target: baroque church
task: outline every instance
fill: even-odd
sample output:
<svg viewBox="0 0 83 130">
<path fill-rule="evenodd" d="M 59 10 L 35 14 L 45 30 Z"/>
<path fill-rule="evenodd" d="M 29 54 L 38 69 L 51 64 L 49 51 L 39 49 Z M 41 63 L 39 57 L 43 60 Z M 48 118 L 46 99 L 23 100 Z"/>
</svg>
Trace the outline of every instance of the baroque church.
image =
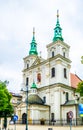
<svg viewBox="0 0 83 130">
<path fill-rule="evenodd" d="M 24 63 L 24 67 L 22 71 L 23 73 L 23 84 L 21 93 L 22 97 L 22 101 L 21 102 L 16 108 L 16 113 L 18 116 L 18 120 L 22 120 L 22 124 L 26 122 L 26 114 L 28 114 L 28 123 L 34 124 L 37 120 L 38 121 L 42 124 L 46 124 L 48 120 L 49 121 L 65 120 L 65 123 L 67 123 L 69 119 L 68 113 L 70 112 L 68 111 L 72 111 L 73 115 L 73 119 L 79 118 L 78 109 L 78 102 L 79 96 L 78 92 L 76 95 L 75 90 L 76 86 L 74 84 L 75 81 L 72 81 L 72 76 L 77 82 L 77 83 L 81 81 L 76 75 L 70 73 L 71 63 L 71 59 L 70 61 L 69 54 L 70 46 L 66 43 L 64 41 L 62 34 L 62 29 L 60 25 L 59 17 L 59 13 L 57 11 L 57 17 L 56 24 L 54 30 L 54 34 L 52 42 L 46 46 L 47 50 L 47 59 L 45 59 L 38 55 L 37 46 L 37 44 L 35 38 L 35 31 L 33 28 L 33 35 L 32 40 L 30 44 L 30 48 L 29 53 L 25 58 L 23 58 Z M 24 91 L 27 88 L 28 90 L 28 97 L 26 97 L 26 91 Z M 28 103 L 28 108 L 26 112 L 26 109 L 26 103 Z"/>
</svg>

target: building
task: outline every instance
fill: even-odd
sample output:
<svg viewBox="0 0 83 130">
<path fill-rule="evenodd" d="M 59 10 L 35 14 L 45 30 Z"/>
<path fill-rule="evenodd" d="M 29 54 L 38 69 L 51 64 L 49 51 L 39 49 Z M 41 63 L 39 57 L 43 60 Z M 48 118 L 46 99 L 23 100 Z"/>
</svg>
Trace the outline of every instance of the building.
<svg viewBox="0 0 83 130">
<path fill-rule="evenodd" d="M 24 90 L 25 86 L 28 86 L 28 119 L 29 123 L 34 123 L 37 121 L 38 121 L 42 124 L 46 124 L 49 119 L 52 123 L 53 122 L 56 120 L 65 120 L 67 124 L 69 120 L 68 112 L 71 111 L 73 112 L 73 119 L 75 119 L 79 118 L 78 111 L 78 102 L 79 95 L 77 95 L 78 97 L 76 97 L 75 91 L 76 85 L 74 82 L 74 81 L 78 82 L 77 83 L 81 81 L 77 76 L 70 73 L 71 63 L 71 59 L 70 61 L 69 54 L 70 46 L 66 43 L 64 41 L 62 34 L 62 29 L 60 25 L 59 18 L 59 14 L 57 11 L 57 18 L 56 25 L 54 29 L 54 36 L 52 42 L 46 46 L 47 48 L 47 55 L 48 53 L 47 59 L 43 59 L 42 57 L 38 55 L 37 46 L 37 44 L 35 38 L 35 31 L 33 28 L 33 35 L 32 40 L 30 46 L 29 55 L 24 58 L 23 79 L 23 88 Z M 22 97 L 22 102 L 18 105 L 16 109 L 16 113 L 18 116 L 18 120 L 22 120 L 22 123 L 26 123 L 26 93 L 23 91 L 21 94 L 23 98 Z M 73 77 L 77 77 L 78 80 L 77 80 L 72 81 L 71 77 L 73 76 Z M 73 85 L 74 83 L 74 87 Z"/>
</svg>

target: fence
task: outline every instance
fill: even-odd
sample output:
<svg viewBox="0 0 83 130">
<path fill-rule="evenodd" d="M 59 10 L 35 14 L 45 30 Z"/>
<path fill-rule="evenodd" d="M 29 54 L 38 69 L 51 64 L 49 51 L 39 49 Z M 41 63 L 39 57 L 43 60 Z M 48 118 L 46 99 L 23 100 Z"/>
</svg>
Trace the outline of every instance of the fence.
<svg viewBox="0 0 83 130">
<path fill-rule="evenodd" d="M 61 126 L 65 126 L 70 124 L 70 121 L 68 120 L 58 120 L 50 121 L 52 120 L 47 120 L 41 119 L 43 120 L 29 120 L 27 121 L 30 126 L 30 124 L 35 125 L 52 125 Z M 81 118 L 77 118 L 79 119 L 72 119 L 72 126 L 79 126 L 83 125 L 83 119 Z M 18 120 L 17 122 L 16 120 L 16 124 L 26 124 L 26 120 L 23 122 L 22 120 Z M 10 123 L 11 125 L 11 122 Z"/>
</svg>

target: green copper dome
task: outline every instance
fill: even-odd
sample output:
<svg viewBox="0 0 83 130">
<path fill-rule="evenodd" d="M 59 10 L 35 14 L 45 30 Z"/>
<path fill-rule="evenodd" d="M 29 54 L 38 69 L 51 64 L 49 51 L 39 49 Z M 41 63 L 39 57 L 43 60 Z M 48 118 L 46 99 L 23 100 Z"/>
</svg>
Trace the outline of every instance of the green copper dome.
<svg viewBox="0 0 83 130">
<path fill-rule="evenodd" d="M 29 53 L 29 55 L 38 55 L 37 48 L 37 44 L 35 40 L 35 32 L 33 27 L 33 36 L 31 44 L 30 42 L 31 45 Z"/>
<path fill-rule="evenodd" d="M 31 89 L 32 89 L 36 88 L 37 90 L 37 87 L 34 81 L 31 87 Z"/>
<path fill-rule="evenodd" d="M 57 20 L 56 27 L 54 29 L 54 33 L 53 42 L 57 41 L 58 40 L 59 40 L 63 41 L 62 34 L 62 28 L 60 27 L 59 18 L 59 14 L 57 9 Z"/>
</svg>

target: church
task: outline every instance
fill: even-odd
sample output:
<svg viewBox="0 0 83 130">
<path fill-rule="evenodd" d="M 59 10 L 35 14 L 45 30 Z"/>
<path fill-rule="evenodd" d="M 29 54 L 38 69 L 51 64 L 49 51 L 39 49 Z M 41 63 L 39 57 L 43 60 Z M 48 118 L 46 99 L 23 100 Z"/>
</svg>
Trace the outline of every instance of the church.
<svg viewBox="0 0 83 130">
<path fill-rule="evenodd" d="M 47 50 L 47 59 L 45 59 L 38 55 L 36 39 L 35 38 L 35 29 L 33 29 L 33 35 L 32 40 L 30 44 L 30 49 L 28 55 L 24 58 L 23 59 L 24 63 L 24 67 L 22 71 L 23 73 L 23 84 L 21 93 L 22 97 L 22 101 L 17 105 L 16 109 L 16 113 L 18 116 L 18 120 L 22 120 L 22 123 L 26 123 L 26 114 L 28 114 L 28 123 L 31 124 L 35 124 L 36 122 L 40 124 L 47 124 L 49 120 L 51 122 L 49 123 L 56 122 L 57 124 L 57 119 L 61 121 L 65 120 L 64 124 L 68 123 L 69 119 L 68 113 L 71 111 L 73 114 L 73 123 L 76 123 L 75 119 L 79 118 L 78 109 L 78 100 L 80 96 L 78 93 L 76 95 L 75 90 L 76 86 L 81 80 L 77 75 L 73 74 L 70 73 L 71 65 L 71 61 L 69 57 L 69 53 L 70 47 L 66 42 L 65 44 L 62 34 L 62 29 L 60 24 L 59 15 L 58 11 L 57 10 L 57 15 L 56 24 L 54 30 L 54 34 L 52 42 L 46 46 Z M 26 97 L 26 91 L 23 90 L 27 88 L 28 90 L 28 97 Z M 28 103 L 28 108 L 26 113 L 26 111 L 26 103 Z"/>
</svg>

